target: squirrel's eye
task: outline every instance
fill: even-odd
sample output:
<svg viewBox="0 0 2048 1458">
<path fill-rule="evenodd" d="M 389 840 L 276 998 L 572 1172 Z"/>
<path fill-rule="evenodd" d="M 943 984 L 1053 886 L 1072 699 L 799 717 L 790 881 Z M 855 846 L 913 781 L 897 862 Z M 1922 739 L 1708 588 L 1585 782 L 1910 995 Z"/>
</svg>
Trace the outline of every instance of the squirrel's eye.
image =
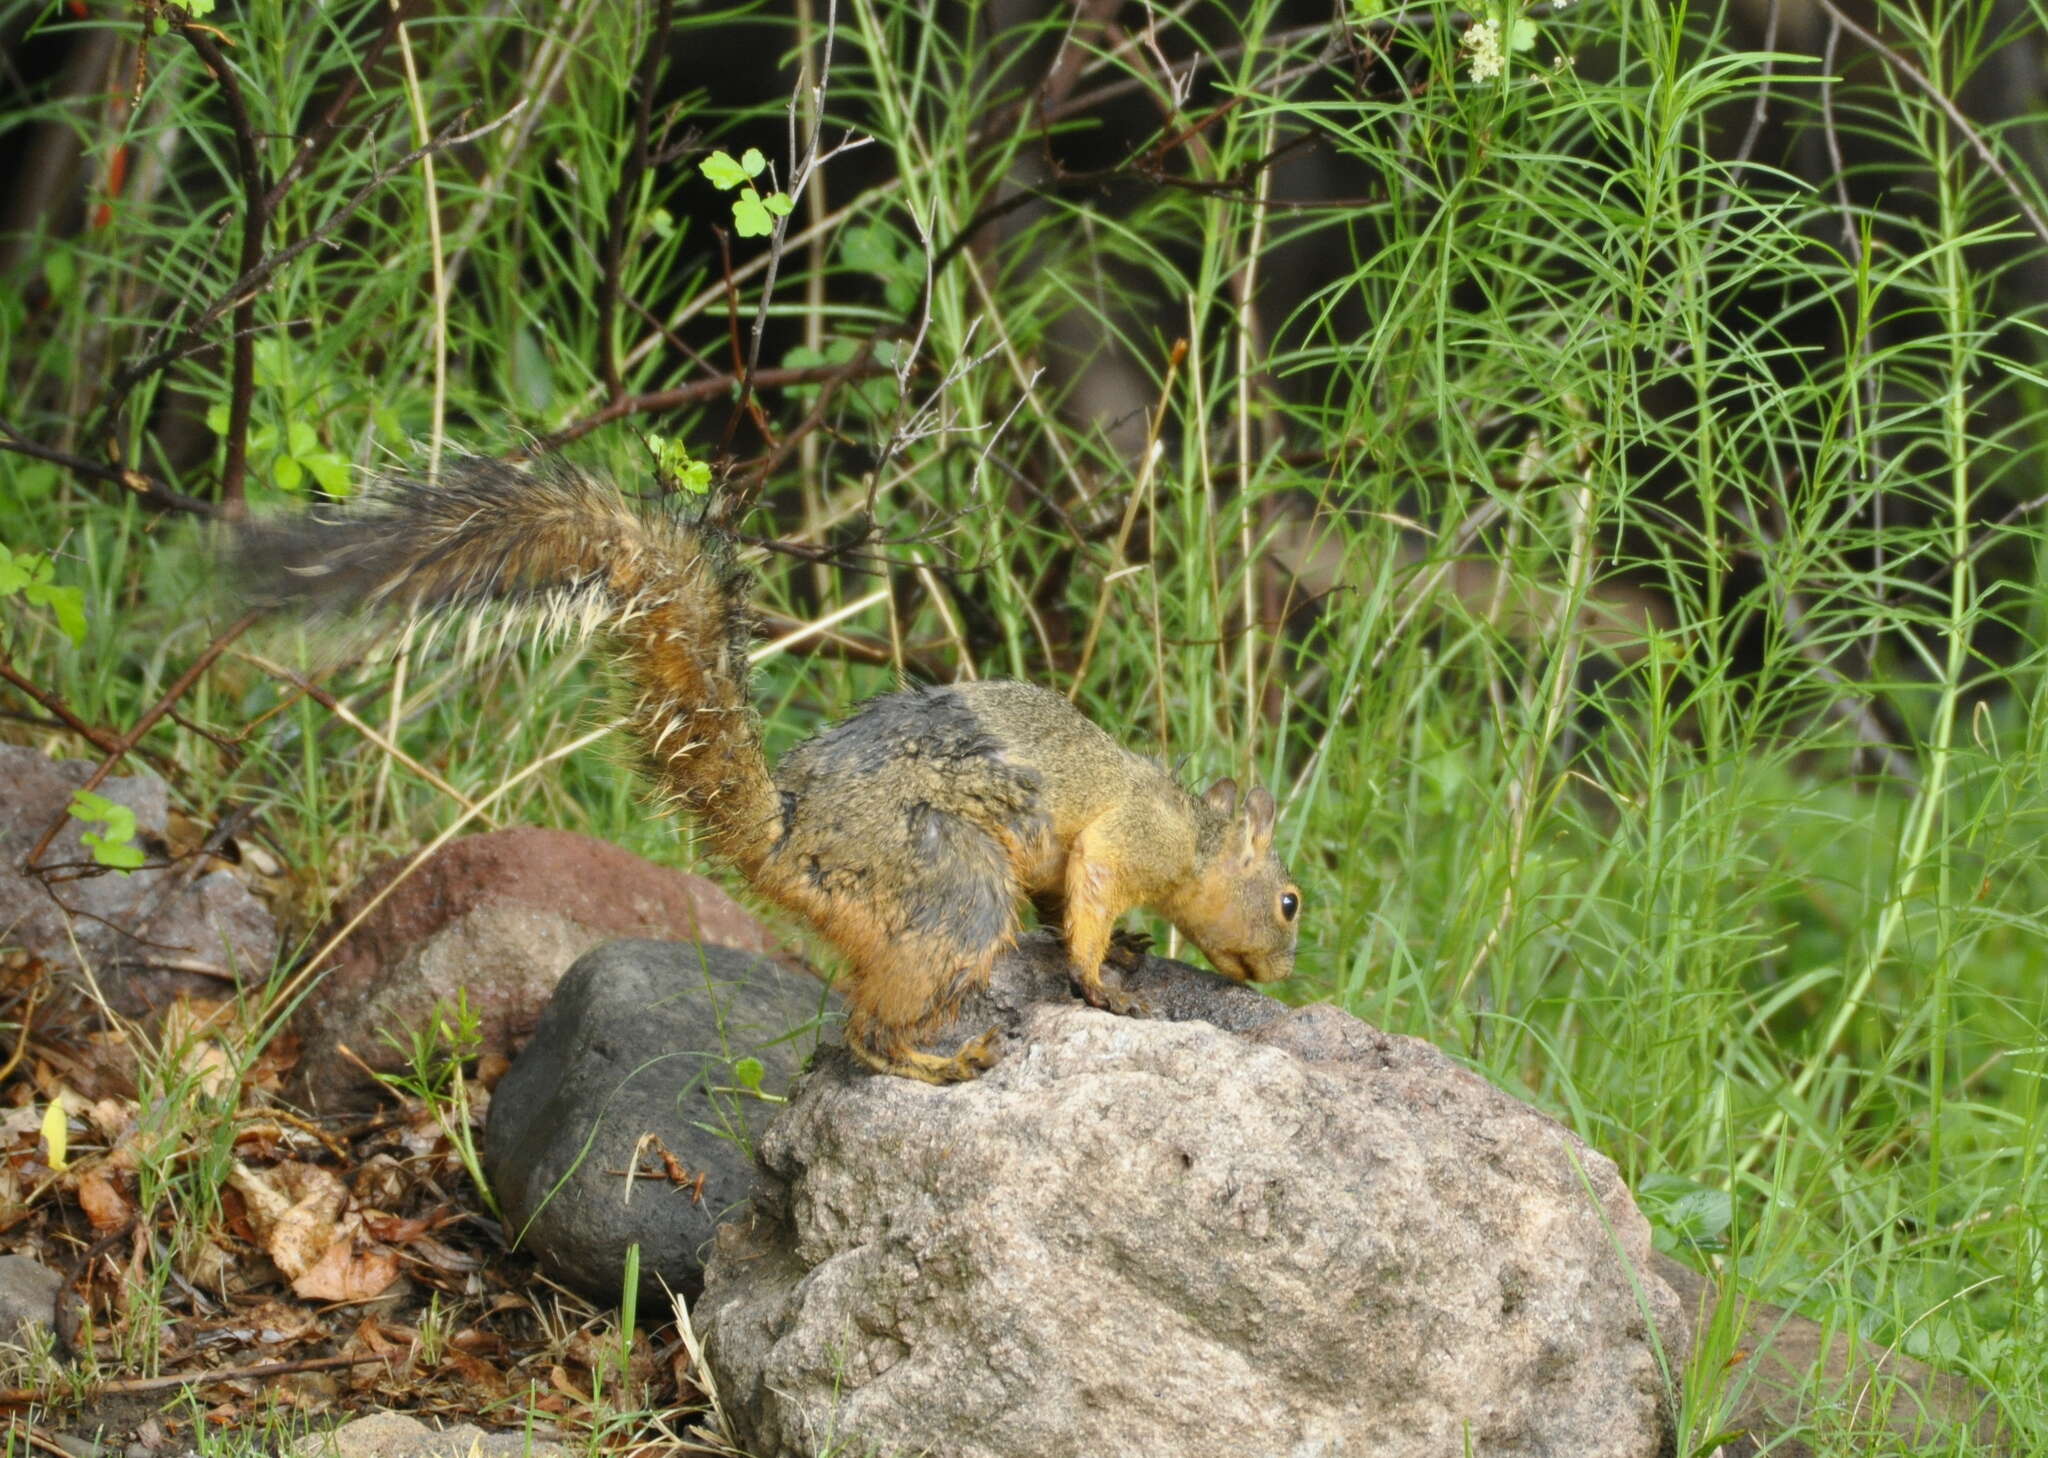
<svg viewBox="0 0 2048 1458">
<path fill-rule="evenodd" d="M 1291 921 L 1295 919 L 1299 909 L 1299 897 L 1294 891 L 1282 892 L 1279 901 L 1279 908 L 1283 920 Z"/>
</svg>

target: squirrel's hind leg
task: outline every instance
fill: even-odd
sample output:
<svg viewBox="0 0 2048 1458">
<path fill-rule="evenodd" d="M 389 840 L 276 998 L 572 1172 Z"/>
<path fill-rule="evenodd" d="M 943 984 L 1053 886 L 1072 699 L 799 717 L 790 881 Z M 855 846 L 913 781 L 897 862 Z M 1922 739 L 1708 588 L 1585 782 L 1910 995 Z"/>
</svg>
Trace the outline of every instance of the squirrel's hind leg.
<svg viewBox="0 0 2048 1458">
<path fill-rule="evenodd" d="M 884 965 L 861 964 L 848 989 L 847 1046 L 874 1070 L 934 1083 L 965 1082 L 995 1063 L 999 1029 L 990 1028 L 949 1056 L 926 1052 L 919 1044 L 951 1027 L 962 995 L 986 984 L 994 957 L 1011 937 L 991 942 L 965 965 L 955 965 L 947 975 L 938 975 L 949 953 L 957 957 L 957 949 L 913 937 L 890 948 Z M 915 987 L 920 995 L 904 995 Z"/>
<path fill-rule="evenodd" d="M 996 1063 L 995 1046 L 1000 1032 L 992 1027 L 950 1055 L 939 1055 L 924 1051 L 902 1030 L 871 1024 L 860 1026 L 850 1017 L 847 1029 L 847 1047 L 865 1064 L 875 1071 L 935 1084 L 944 1084 L 968 1081 Z"/>
</svg>

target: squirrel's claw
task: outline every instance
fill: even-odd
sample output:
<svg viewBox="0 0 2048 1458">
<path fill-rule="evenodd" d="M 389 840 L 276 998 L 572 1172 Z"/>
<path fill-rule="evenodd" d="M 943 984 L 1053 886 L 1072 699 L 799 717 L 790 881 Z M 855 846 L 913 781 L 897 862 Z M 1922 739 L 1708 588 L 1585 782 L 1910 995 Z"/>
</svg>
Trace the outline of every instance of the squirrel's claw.
<svg viewBox="0 0 2048 1458">
<path fill-rule="evenodd" d="M 1151 1006 L 1144 998 L 1120 988 L 1109 986 L 1102 982 L 1099 971 L 1092 977 L 1076 973 L 1073 979 L 1077 993 L 1088 1005 L 1121 1016 L 1145 1017 L 1151 1013 Z"/>
<path fill-rule="evenodd" d="M 1112 933 L 1105 961 L 1125 971 L 1134 971 L 1140 968 L 1154 943 L 1152 937 L 1147 933 L 1119 930 Z"/>
</svg>

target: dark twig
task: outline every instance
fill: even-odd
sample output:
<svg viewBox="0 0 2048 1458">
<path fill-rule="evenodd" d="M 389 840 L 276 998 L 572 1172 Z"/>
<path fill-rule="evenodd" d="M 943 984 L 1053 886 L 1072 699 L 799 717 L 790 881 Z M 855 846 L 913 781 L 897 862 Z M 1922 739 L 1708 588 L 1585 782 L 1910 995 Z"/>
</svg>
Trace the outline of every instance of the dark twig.
<svg viewBox="0 0 2048 1458">
<path fill-rule="evenodd" d="M 609 398 L 616 400 L 625 394 L 614 324 L 623 288 L 622 273 L 628 223 L 634 213 L 650 161 L 649 145 L 655 93 L 669 38 L 672 0 L 659 0 L 635 79 L 637 99 L 632 139 L 617 189 L 609 204 L 606 243 L 596 305 L 596 324 L 600 355 L 600 372 Z"/>
<path fill-rule="evenodd" d="M 390 1363 L 391 1358 L 385 1355 L 339 1356 L 309 1358 L 141 1378 L 119 1379 L 92 1386 L 87 1391 L 92 1396 L 128 1395 L 241 1380 L 277 1377 L 299 1373 Z M 13 1406 L 49 1400 L 48 1388 L 0 1389 L 0 1405 Z"/>
<path fill-rule="evenodd" d="M 735 375 L 718 375 L 680 387 L 623 397 L 555 432 L 538 438 L 512 455 L 511 459 L 532 459 L 581 438 L 611 422 L 631 415 L 660 413 L 710 401 L 737 389 L 740 382 Z M 865 378 L 890 373 L 887 367 L 871 362 L 859 368 L 852 364 L 777 368 L 755 372 L 752 380 L 758 389 L 780 389 L 798 385 L 819 384 L 847 377 Z"/>
<path fill-rule="evenodd" d="M 163 12 L 170 25 L 193 47 L 221 89 L 235 142 L 236 167 L 244 194 L 239 273 L 249 274 L 261 260 L 271 211 L 270 188 L 258 150 L 257 134 L 238 81 L 209 28 L 195 24 L 182 6 L 166 5 Z M 243 499 L 254 386 L 253 294 L 236 304 L 233 325 L 234 335 L 226 454 L 220 481 L 220 497 L 231 513 L 239 511 Z"/>
<path fill-rule="evenodd" d="M 94 791 L 144 736 L 184 695 L 204 672 L 259 616 L 255 611 L 244 614 L 223 630 L 120 740 L 75 793 Z M 68 808 L 58 813 L 23 860 L 21 869 L 25 875 L 38 872 L 37 862 L 70 818 Z"/>
<path fill-rule="evenodd" d="M 79 718 L 58 695 L 35 684 L 20 674 L 4 654 L 0 654 L 0 677 L 42 706 L 66 727 L 84 738 L 104 753 L 115 753 L 119 742 L 118 737 Z"/>
<path fill-rule="evenodd" d="M 786 462 L 804 439 L 822 426 L 827 417 L 833 396 L 842 384 L 858 375 L 884 372 L 869 370 L 877 341 L 871 336 L 863 342 L 855 355 L 838 374 L 823 384 L 816 403 L 804 420 L 778 443 L 771 441 L 772 448 L 748 473 L 745 480 L 730 492 L 723 512 L 728 520 L 738 521 L 766 483 Z"/>
<path fill-rule="evenodd" d="M 493 121 L 463 133 L 451 128 L 381 169 L 304 236 L 270 253 L 238 278 L 183 329 L 175 343 L 139 357 L 123 366 L 112 379 L 108 401 L 100 407 L 100 420 L 109 424 L 136 384 L 205 345 L 204 332 L 222 317 L 262 292 L 279 271 L 303 253 L 332 236 L 391 179 L 425 157 L 480 138 L 511 121 L 528 104 L 524 100 Z"/>
<path fill-rule="evenodd" d="M 1987 168 L 2006 190 L 2024 219 L 2042 241 L 2048 243 L 2048 223 L 2027 198 L 2020 185 L 1979 130 L 1950 98 L 1943 94 L 1923 72 L 1839 8 L 1832 0 L 1817 0 L 1820 7 L 1836 25 L 1864 43 L 1889 66 L 1921 91 L 1965 138 Z"/>
<path fill-rule="evenodd" d="M 386 48 L 417 5 L 417 0 L 400 0 L 391 5 L 378 35 L 341 85 L 318 121 L 300 141 L 298 151 L 276 179 L 264 200 L 266 209 L 273 215 L 292 185 L 308 172 L 324 151 L 343 130 L 342 116 L 360 90 L 363 76 L 374 69 Z"/>
<path fill-rule="evenodd" d="M 723 228 L 713 225 L 712 231 L 719 245 L 722 271 L 726 293 L 729 337 L 734 376 L 742 382 L 739 400 L 722 431 L 717 453 L 721 460 L 729 456 L 740 419 L 745 415 L 753 420 L 764 441 L 772 446 L 774 442 L 773 432 L 751 388 L 746 383 L 750 376 L 750 363 L 743 346 L 739 316 L 739 293 L 734 279 L 729 235 Z"/>
<path fill-rule="evenodd" d="M 216 515 L 217 509 L 213 503 L 179 493 L 148 473 L 129 466 L 104 463 L 31 441 L 4 419 L 0 419 L 0 450 L 15 453 L 61 466 L 82 478 L 118 485 L 161 507 L 203 516 Z"/>
</svg>

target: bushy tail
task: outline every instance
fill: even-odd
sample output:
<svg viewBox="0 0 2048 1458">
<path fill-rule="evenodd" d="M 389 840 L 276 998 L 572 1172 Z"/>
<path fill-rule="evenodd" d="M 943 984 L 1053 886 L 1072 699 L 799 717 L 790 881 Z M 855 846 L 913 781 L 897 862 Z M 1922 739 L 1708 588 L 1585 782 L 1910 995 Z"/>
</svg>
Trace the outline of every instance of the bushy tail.
<svg viewBox="0 0 2048 1458">
<path fill-rule="evenodd" d="M 768 774 L 749 691 L 748 649 L 753 632 L 745 578 L 723 536 L 667 515 L 638 510 L 609 482 L 555 463 L 529 471 L 484 458 L 460 458 L 432 482 L 400 477 L 383 480 L 347 505 L 240 527 L 235 553 L 245 588 L 259 603 L 339 612 L 384 607 L 415 618 L 503 603 L 528 610 L 542 628 L 608 629 L 638 694 L 632 719 L 664 793 L 702 819 L 719 853 L 751 874 L 777 833 L 780 801 Z"/>
</svg>

